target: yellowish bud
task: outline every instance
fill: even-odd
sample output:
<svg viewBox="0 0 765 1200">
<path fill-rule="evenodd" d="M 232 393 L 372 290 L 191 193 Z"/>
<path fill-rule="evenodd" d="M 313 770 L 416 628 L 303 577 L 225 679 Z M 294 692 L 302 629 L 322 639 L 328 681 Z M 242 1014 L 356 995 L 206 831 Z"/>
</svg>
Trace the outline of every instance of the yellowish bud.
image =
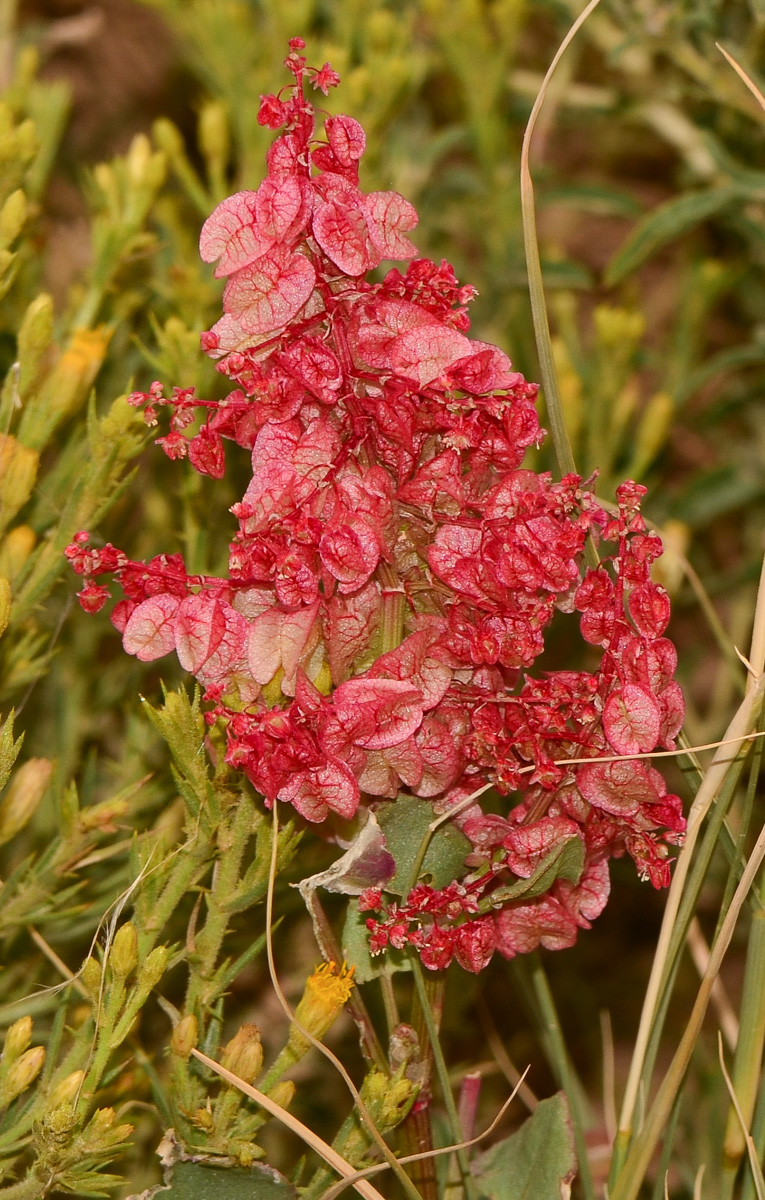
<svg viewBox="0 0 765 1200">
<path fill-rule="evenodd" d="M 10 582 L 4 575 L 0 575 L 0 637 L 4 633 L 8 626 L 10 618 L 12 599 Z"/>
<path fill-rule="evenodd" d="M 46 293 L 41 293 L 28 306 L 22 320 L 17 339 L 17 351 L 20 367 L 19 390 L 23 396 L 36 373 L 41 359 L 51 344 L 53 332 L 53 306 L 52 297 Z"/>
<path fill-rule="evenodd" d="M 78 329 L 74 331 L 68 346 L 43 385 L 47 407 L 63 417 L 75 411 L 88 395 L 104 360 L 112 334 L 104 325 L 94 329 Z"/>
<path fill-rule="evenodd" d="M 138 958 L 138 942 L 136 930 L 132 923 L 127 922 L 118 929 L 114 937 L 109 954 L 109 964 L 113 975 L 119 979 L 125 979 L 133 970 L 137 964 Z"/>
<path fill-rule="evenodd" d="M 27 1015 L 14 1022 L 8 1029 L 3 1046 L 3 1059 L 6 1064 L 15 1059 L 27 1049 L 31 1040 L 32 1030 L 32 1017 Z"/>
<path fill-rule="evenodd" d="M 36 537 L 34 530 L 28 525 L 19 525 L 8 533 L 0 546 L 0 573 L 12 582 L 25 564 L 35 545 Z"/>
<path fill-rule="evenodd" d="M 24 763 L 15 773 L 4 795 L 0 801 L 0 846 L 9 841 L 28 824 L 36 811 L 44 795 L 50 780 L 53 764 L 49 759 L 33 758 Z"/>
<path fill-rule="evenodd" d="M 142 965 L 139 972 L 138 981 L 140 988 L 149 990 L 156 986 L 166 970 L 168 958 L 168 951 L 166 946 L 158 946 L 151 951 Z"/>
<path fill-rule="evenodd" d="M 156 144 L 172 160 L 185 155 L 185 149 L 182 135 L 174 123 L 166 118 L 160 118 L 154 122 L 152 130 Z"/>
<path fill-rule="evenodd" d="M 275 1103 L 284 1109 L 288 1109 L 294 1097 L 296 1086 L 292 1080 L 282 1080 L 276 1084 L 269 1091 L 269 1096 Z"/>
<path fill-rule="evenodd" d="M 81 810 L 80 814 L 80 826 L 84 830 L 98 829 L 107 832 L 112 832 L 116 827 L 115 823 L 126 816 L 130 811 L 130 802 L 126 799 L 111 799 Z"/>
<path fill-rule="evenodd" d="M 607 305 L 599 305 L 594 311 L 593 317 L 598 343 L 605 348 L 614 347 L 624 348 L 625 343 L 636 345 L 643 336 L 645 329 L 645 319 L 641 313 Z"/>
<path fill-rule="evenodd" d="M 6 523 L 20 510 L 30 497 L 36 480 L 39 460 L 37 451 L 19 443 L 13 435 L 0 433 L 0 515 Z"/>
<path fill-rule="evenodd" d="M 199 117 L 198 131 L 200 148 L 206 161 L 220 169 L 224 168 L 228 160 L 229 154 L 229 124 L 225 105 L 219 101 L 210 101 L 204 104 Z"/>
<path fill-rule="evenodd" d="M 296 1020 L 317 1039 L 321 1039 L 331 1026 L 348 999 L 353 987 L 353 969 L 347 970 L 344 964 L 340 969 L 333 963 L 323 963 L 308 977 L 304 994 L 295 1011 Z M 309 1046 L 303 1035 L 293 1026 L 290 1032 L 289 1043 L 293 1049 L 305 1051 Z"/>
<path fill-rule="evenodd" d="M 27 119 L 20 124 L 16 130 L 16 139 L 17 153 L 19 157 L 27 161 L 31 160 L 37 152 L 39 144 L 35 122 L 31 119 Z"/>
<path fill-rule="evenodd" d="M 675 595 L 681 586 L 685 573 L 684 559 L 687 555 L 692 533 L 688 526 L 682 521 L 670 519 L 661 527 L 660 534 L 664 550 L 664 554 L 651 565 L 651 574 L 653 581 L 665 588 L 670 596 Z"/>
<path fill-rule="evenodd" d="M 221 1059 L 222 1065 L 235 1074 L 246 1083 L 252 1083 L 260 1073 L 263 1061 L 263 1053 L 259 1029 L 255 1024 L 244 1024 L 226 1046 Z"/>
<path fill-rule="evenodd" d="M 650 466 L 665 444 L 675 409 L 673 399 L 669 393 L 661 391 L 653 395 L 644 409 L 637 431 L 633 458 L 627 473 L 630 478 L 639 479 Z"/>
<path fill-rule="evenodd" d="M 77 1095 L 85 1077 L 84 1071 L 76 1070 L 65 1077 L 53 1088 L 48 1098 L 48 1108 L 53 1109 L 66 1105 L 70 1105 Z"/>
<path fill-rule="evenodd" d="M 196 1047 L 198 1039 L 198 1025 L 196 1017 L 192 1014 L 185 1014 L 180 1020 L 173 1030 L 171 1038 L 171 1049 L 174 1054 L 184 1059 L 188 1059 L 192 1050 Z"/>
<path fill-rule="evenodd" d="M 17 189 L 8 197 L 0 210 L 0 246 L 7 249 L 20 233 L 27 216 L 28 208 L 26 196 L 22 189 Z"/>
<path fill-rule="evenodd" d="M 206 1132 L 212 1131 L 214 1124 L 214 1119 L 211 1110 L 207 1108 L 201 1107 L 195 1110 L 191 1115 L 190 1119 L 192 1124 Z"/>
<path fill-rule="evenodd" d="M 0 1085 L 0 1106 L 6 1106 L 18 1095 L 29 1087 L 41 1071 L 45 1057 L 45 1047 L 37 1046 L 23 1052 L 11 1066 Z"/>
<path fill-rule="evenodd" d="M 102 968 L 98 961 L 93 957 L 89 957 L 85 962 L 80 973 L 80 977 L 81 981 L 93 1003 L 97 1003 L 99 999 L 102 980 Z"/>
</svg>

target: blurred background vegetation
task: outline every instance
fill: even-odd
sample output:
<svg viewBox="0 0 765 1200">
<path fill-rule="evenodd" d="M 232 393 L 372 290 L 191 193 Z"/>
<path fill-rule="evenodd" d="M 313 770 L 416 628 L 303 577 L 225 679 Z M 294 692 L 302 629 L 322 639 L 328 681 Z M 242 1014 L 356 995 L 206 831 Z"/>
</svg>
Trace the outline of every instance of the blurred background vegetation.
<svg viewBox="0 0 765 1200">
<path fill-rule="evenodd" d="M 170 660 L 147 666 L 125 656 L 109 620 L 82 615 L 62 552 L 76 530 L 87 528 L 139 558 L 181 550 L 192 570 L 222 572 L 233 527 L 227 509 L 244 491 L 249 464 L 241 454 L 222 483 L 203 479 L 158 452 L 124 394 L 153 380 L 221 396 L 223 382 L 199 349 L 198 336 L 219 314 L 221 289 L 195 249 L 201 222 L 225 194 L 258 185 L 271 133 L 256 124 L 259 96 L 286 83 L 281 64 L 289 36 L 304 36 L 310 63 L 331 62 L 343 78 L 326 107 L 352 114 L 367 130 L 364 189 L 395 188 L 419 208 L 419 252 L 452 261 L 461 280 L 478 286 L 472 334 L 502 346 L 530 379 L 537 375 L 521 237 L 518 162 L 524 125 L 550 59 L 582 5 L 573 0 L 24 0 L 0 0 L 0 625 L 0 706 L 24 741 L 13 769 L 9 722 L 0 749 L 10 780 L 0 804 L 0 1032 L 31 1013 L 36 1046 L 54 1037 L 61 994 L 32 994 L 63 979 L 54 956 L 77 972 L 103 914 L 132 879 L 146 838 L 178 843 L 184 812 L 160 720 L 149 721 L 140 697 L 155 705 L 182 677 Z M 721 42 L 756 80 L 765 60 L 764 0 L 604 0 L 568 53 L 552 85 L 533 150 L 543 264 L 561 388 L 578 468 L 607 499 L 625 476 L 648 484 L 647 515 L 662 529 L 691 741 L 719 737 L 745 678 L 732 646 L 748 646 L 765 529 L 765 140 L 762 112 L 714 46 Z M 603 1010 L 609 1010 L 618 1090 L 623 1049 L 632 1037 L 662 901 L 616 863 L 614 897 L 599 924 L 574 950 L 544 957 L 589 1111 L 592 1164 L 596 1177 L 613 1117 L 602 1090 Z M 443 1020 L 454 1075 L 480 1064 L 487 1113 L 504 1092 L 502 1045 L 542 1096 L 556 1085 L 515 972 L 517 1004 L 506 1002 L 506 964 L 453 986 Z M 139 1028 L 99 1081 L 98 1104 L 145 1104 L 129 1114 L 138 1132 L 111 1170 L 124 1177 L 123 1196 L 158 1179 L 152 1156 L 163 1120 L 150 1107 L 171 1024 L 152 1000 Z M 706 1161 L 711 1196 L 722 1133 L 714 1104 L 721 1091 L 712 1036 L 699 1052 L 688 1108 L 679 1110 L 671 1195 L 691 1196 L 697 1163 Z M 225 1041 L 246 1020 L 260 1025 L 267 1050 L 278 1050 L 286 1028 L 259 960 L 226 978 L 227 1003 L 210 1020 Z M 300 904 L 284 887 L 280 963 L 293 996 L 318 955 Z M 37 1097 L 0 1149 L 19 1171 L 42 1149 L 28 1137 L 63 1066 L 50 1053 Z M 173 947 L 164 995 L 182 1003 L 186 934 L 203 875 L 161 935 Z M 301 1113 L 330 1140 L 345 1114 L 342 1089 L 325 1076 L 321 1095 L 304 1086 Z M 260 903 L 228 926 L 225 953 L 232 962 L 263 933 Z M 314 838 L 301 849 L 301 875 L 321 868 L 334 854 Z M 295 1144 L 267 1130 L 268 1151 L 283 1170 L 295 1164 Z M 726 879 L 722 856 L 702 894 L 702 925 Z M 576 665 L 578 650 L 553 639 L 554 666 Z M 689 959 L 675 1001 L 679 1012 L 695 978 Z M 352 1061 L 355 1038 L 349 1023 L 334 1032 Z M 741 948 L 728 965 L 727 985 L 735 998 Z M 77 1027 L 83 998 L 73 993 L 69 1020 Z M 531 465 L 554 469 L 545 448 Z M 304 1084 L 322 1068 L 302 1067 Z"/>
</svg>

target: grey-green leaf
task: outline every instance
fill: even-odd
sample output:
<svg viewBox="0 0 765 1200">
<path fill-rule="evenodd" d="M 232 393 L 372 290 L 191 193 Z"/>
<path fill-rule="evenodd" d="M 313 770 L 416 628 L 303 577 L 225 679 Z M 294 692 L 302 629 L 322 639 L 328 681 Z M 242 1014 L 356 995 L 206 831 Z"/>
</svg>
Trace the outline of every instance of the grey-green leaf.
<svg viewBox="0 0 765 1200">
<path fill-rule="evenodd" d="M 401 895 L 413 882 L 411 875 L 422 843 L 435 816 L 434 808 L 429 802 L 415 797 L 400 796 L 396 801 L 381 808 L 376 815 L 384 835 L 387 849 L 393 856 L 396 866 L 395 875 L 384 885 L 385 890 Z M 434 888 L 442 888 L 464 873 L 464 860 L 472 848 L 470 842 L 456 828 L 446 824 L 436 831 L 429 842 L 419 874 L 420 879 L 428 879 Z"/>
<path fill-rule="evenodd" d="M 604 281 L 609 287 L 619 282 L 644 262 L 661 247 L 692 229 L 706 219 L 728 207 L 741 197 L 741 189 L 729 185 L 689 193 L 667 202 L 654 209 L 639 222 L 620 249 L 611 260 L 605 272 Z"/>
<path fill-rule="evenodd" d="M 576 1173 L 576 1156 L 567 1102 L 562 1092 L 540 1102 L 531 1117 L 512 1135 L 493 1146 L 474 1161 L 472 1168 L 481 1196 L 489 1200 L 561 1200 L 569 1194 L 568 1188 Z"/>
<path fill-rule="evenodd" d="M 354 968 L 354 981 L 358 984 L 365 983 L 382 975 L 411 970 L 409 959 L 405 953 L 390 946 L 376 958 L 371 957 L 369 946 L 369 934 L 365 924 L 366 914 L 359 912 L 358 903 L 355 899 L 349 902 L 341 940 L 343 956 L 348 966 Z"/>
<path fill-rule="evenodd" d="M 160 1189 L 158 1196 L 170 1200 L 294 1200 L 297 1190 L 274 1169 L 256 1164 L 250 1169 L 227 1169 L 190 1162 L 178 1162 L 172 1169 L 172 1182 L 169 1189 Z"/>
</svg>

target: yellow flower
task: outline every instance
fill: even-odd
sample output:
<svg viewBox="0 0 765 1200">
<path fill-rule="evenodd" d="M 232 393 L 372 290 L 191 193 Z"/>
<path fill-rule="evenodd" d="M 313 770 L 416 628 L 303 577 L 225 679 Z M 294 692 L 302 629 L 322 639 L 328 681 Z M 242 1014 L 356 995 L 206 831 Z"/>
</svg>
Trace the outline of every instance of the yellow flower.
<svg viewBox="0 0 765 1200">
<path fill-rule="evenodd" d="M 295 1012 L 296 1020 L 316 1038 L 321 1039 L 331 1026 L 350 995 L 353 985 L 353 967 L 349 971 L 344 963 L 339 969 L 334 963 L 325 963 L 318 966 L 307 980 L 304 994 L 299 1003 Z M 297 1041 L 302 1045 L 305 1040 L 297 1029 L 293 1028 L 290 1035 L 290 1043 L 294 1045 Z"/>
</svg>

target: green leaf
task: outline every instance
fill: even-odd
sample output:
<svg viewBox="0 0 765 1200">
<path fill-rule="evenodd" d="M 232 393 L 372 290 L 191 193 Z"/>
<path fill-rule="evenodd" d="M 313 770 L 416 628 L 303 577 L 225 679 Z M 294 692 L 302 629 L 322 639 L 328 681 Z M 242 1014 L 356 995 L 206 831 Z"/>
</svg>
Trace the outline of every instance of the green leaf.
<svg viewBox="0 0 765 1200">
<path fill-rule="evenodd" d="M 178 1162 L 173 1169 L 171 1188 L 161 1190 L 160 1195 L 171 1200 L 292 1200 L 297 1194 L 295 1188 L 273 1168 L 256 1165 L 246 1170 L 234 1168 L 227 1169 L 188 1162 Z"/>
<path fill-rule="evenodd" d="M 384 833 L 387 849 L 392 854 L 396 864 L 395 874 L 385 886 L 385 890 L 400 895 L 410 886 L 411 877 L 423 840 L 428 836 L 428 827 L 435 817 L 435 810 L 429 802 L 411 796 L 401 796 L 396 801 L 381 808 L 377 814 L 379 824 Z M 433 887 L 442 888 L 464 872 L 464 860 L 472 848 L 470 842 L 456 828 L 446 824 L 436 831 L 430 840 L 418 875 L 419 879 L 428 878 Z"/>
<path fill-rule="evenodd" d="M 562 1092 L 540 1102 L 532 1115 L 514 1134 L 494 1145 L 473 1162 L 472 1172 L 477 1181 L 481 1195 L 488 1200 L 559 1200 L 568 1193 L 566 1189 L 576 1174 L 576 1159 L 567 1102 Z"/>
<path fill-rule="evenodd" d="M 721 187 L 689 193 L 658 206 L 639 222 L 620 249 L 611 260 L 605 272 L 604 281 L 608 287 L 619 282 L 638 267 L 662 246 L 687 232 L 711 216 L 721 211 L 741 198 L 741 189 L 729 185 Z"/>
<path fill-rule="evenodd" d="M 551 852 L 539 865 L 530 877 L 520 880 L 509 886 L 496 889 L 479 905 L 480 913 L 487 913 L 511 901 L 522 899 L 531 899 L 548 891 L 557 878 L 563 878 L 575 884 L 579 882 L 584 864 L 584 846 L 580 837 L 574 836 L 554 848 Z"/>
<path fill-rule="evenodd" d="M 357 900 L 350 900 L 348 907 L 341 940 L 343 957 L 349 967 L 354 967 L 354 980 L 358 985 L 387 974 L 390 975 L 398 972 L 411 971 L 411 964 L 405 952 L 389 946 L 384 953 L 373 959 L 369 949 L 369 934 L 365 924 L 366 915 L 359 912 Z"/>
</svg>

